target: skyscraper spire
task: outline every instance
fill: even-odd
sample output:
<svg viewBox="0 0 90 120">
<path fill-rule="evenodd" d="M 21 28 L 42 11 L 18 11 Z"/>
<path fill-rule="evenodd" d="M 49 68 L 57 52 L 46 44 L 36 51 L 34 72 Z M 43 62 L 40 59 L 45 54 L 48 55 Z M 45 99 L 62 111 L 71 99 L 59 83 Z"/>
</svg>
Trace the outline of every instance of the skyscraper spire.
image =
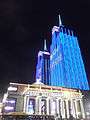
<svg viewBox="0 0 90 120">
<path fill-rule="evenodd" d="M 46 40 L 45 38 L 44 43 L 44 51 L 47 51 Z"/>
<path fill-rule="evenodd" d="M 60 13 L 59 15 L 59 27 L 62 26 L 62 21 L 61 20 Z"/>
</svg>

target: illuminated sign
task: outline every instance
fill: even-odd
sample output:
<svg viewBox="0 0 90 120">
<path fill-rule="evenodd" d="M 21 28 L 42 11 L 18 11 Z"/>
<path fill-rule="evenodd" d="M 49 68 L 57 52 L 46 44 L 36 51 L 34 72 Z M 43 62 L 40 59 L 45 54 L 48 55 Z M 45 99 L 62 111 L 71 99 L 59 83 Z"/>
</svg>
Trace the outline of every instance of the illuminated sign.
<svg viewBox="0 0 90 120">
<path fill-rule="evenodd" d="M 51 92 L 47 91 L 49 92 L 39 91 L 30 91 L 28 92 L 24 95 L 31 96 L 42 96 L 46 97 L 50 96 L 51 97 L 56 96 L 54 97 L 59 97 L 63 95 L 62 92 Z"/>
</svg>

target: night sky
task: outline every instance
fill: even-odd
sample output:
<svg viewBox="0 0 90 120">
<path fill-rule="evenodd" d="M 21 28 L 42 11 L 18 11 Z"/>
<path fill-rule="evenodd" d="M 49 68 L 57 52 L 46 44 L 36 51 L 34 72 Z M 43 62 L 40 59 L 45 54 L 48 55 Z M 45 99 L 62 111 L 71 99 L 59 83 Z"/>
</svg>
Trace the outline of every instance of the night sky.
<svg viewBox="0 0 90 120">
<path fill-rule="evenodd" d="M 88 79 L 90 82 L 90 63 L 89 65 L 90 57 L 90 47 L 89 43 L 90 39 L 90 1 L 88 0 L 0 0 L 0 93 L 3 93 L 6 89 L 8 87 L 8 83 L 11 82 L 31 83 L 35 81 L 35 68 L 37 60 L 37 55 L 38 51 L 43 49 L 43 43 L 44 39 L 47 39 L 48 47 L 48 49 L 51 42 L 51 30 L 54 25 L 58 25 L 58 14 L 60 13 L 62 20 L 63 25 L 64 25 L 74 30 L 75 34 L 76 35 L 77 35 L 79 39 L 79 43 L 84 63 L 85 63 L 85 67 Z"/>
</svg>

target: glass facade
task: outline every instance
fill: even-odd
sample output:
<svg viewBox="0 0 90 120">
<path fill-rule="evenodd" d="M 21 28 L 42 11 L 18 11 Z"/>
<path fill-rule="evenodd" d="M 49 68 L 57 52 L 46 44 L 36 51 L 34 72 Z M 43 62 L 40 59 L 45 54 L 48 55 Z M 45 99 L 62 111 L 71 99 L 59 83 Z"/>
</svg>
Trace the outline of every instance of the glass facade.
<svg viewBox="0 0 90 120">
<path fill-rule="evenodd" d="M 88 90 L 89 88 L 87 79 L 83 62 L 79 46 L 77 37 L 75 35 L 74 37 L 73 31 L 72 31 L 61 26 L 61 27 L 54 26 L 52 30 L 52 43 L 50 47 L 50 77 L 51 77 L 50 79 L 51 81 L 49 85 L 58 86 L 66 87 L 69 88 L 73 88 L 85 90 Z"/>
<path fill-rule="evenodd" d="M 41 82 L 48 85 L 50 80 L 50 56 L 49 52 L 43 51 L 39 51 L 38 56 L 38 61 L 36 69 L 36 82 Z"/>
</svg>

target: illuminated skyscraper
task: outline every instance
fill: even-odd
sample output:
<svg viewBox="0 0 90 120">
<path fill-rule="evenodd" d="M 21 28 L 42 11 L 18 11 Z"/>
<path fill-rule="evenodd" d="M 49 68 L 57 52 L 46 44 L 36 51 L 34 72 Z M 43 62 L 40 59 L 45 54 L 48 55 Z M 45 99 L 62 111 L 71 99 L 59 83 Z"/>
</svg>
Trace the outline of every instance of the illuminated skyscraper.
<svg viewBox="0 0 90 120">
<path fill-rule="evenodd" d="M 77 37 L 73 34 L 73 31 L 66 28 L 62 25 L 61 20 L 60 22 L 59 27 L 55 26 L 53 27 L 52 32 L 52 43 L 50 47 L 50 55 L 51 53 L 50 60 L 50 69 L 51 79 L 51 83 L 50 85 L 56 86 L 60 86 L 70 88 L 74 88 L 79 89 L 88 90 L 89 88 L 87 79 L 83 62 L 79 46 Z"/>
<path fill-rule="evenodd" d="M 46 43 L 46 41 L 44 41 L 44 51 L 39 51 L 38 56 L 38 60 L 36 68 L 36 82 L 39 82 L 37 83 L 41 82 L 45 84 L 51 84 L 49 83 L 50 81 L 50 54 L 47 50 Z"/>
</svg>

